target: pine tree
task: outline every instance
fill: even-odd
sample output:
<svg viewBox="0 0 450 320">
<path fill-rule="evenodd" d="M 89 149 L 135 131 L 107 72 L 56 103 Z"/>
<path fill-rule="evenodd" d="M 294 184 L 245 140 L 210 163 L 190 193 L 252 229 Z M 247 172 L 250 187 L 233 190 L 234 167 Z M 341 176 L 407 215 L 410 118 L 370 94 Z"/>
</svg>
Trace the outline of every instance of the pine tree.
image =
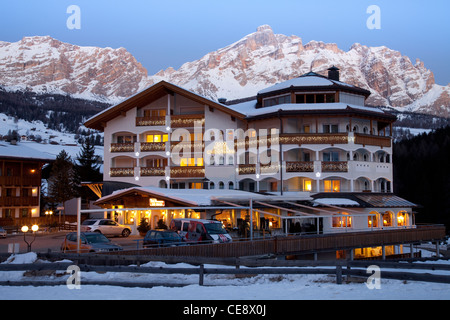
<svg viewBox="0 0 450 320">
<path fill-rule="evenodd" d="M 55 161 L 52 165 L 52 169 L 48 180 L 49 184 L 48 191 L 49 199 L 53 202 L 58 203 L 62 203 L 64 208 L 64 221 L 65 219 L 65 202 L 77 196 L 75 185 L 75 177 L 74 166 L 72 162 L 71 157 L 63 149 L 58 155 Z"/>
<path fill-rule="evenodd" d="M 78 194 L 83 198 L 87 199 L 92 197 L 92 193 L 81 185 L 82 182 L 98 182 L 102 181 L 102 175 L 100 172 L 100 164 L 98 163 L 99 157 L 95 153 L 95 147 L 92 140 L 88 137 L 83 142 L 81 151 L 77 156 L 76 161 L 74 166 L 75 174 L 76 186 Z"/>
</svg>

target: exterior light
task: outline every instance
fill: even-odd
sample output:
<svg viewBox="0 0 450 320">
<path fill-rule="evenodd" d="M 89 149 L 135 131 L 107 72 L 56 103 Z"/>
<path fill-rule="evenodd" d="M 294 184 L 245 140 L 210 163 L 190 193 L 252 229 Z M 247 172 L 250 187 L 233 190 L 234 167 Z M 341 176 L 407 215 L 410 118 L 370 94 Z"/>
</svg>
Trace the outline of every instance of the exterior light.
<svg viewBox="0 0 450 320">
<path fill-rule="evenodd" d="M 135 178 L 136 181 L 139 181 L 139 177 L 137 175 Z"/>
<path fill-rule="evenodd" d="M 166 156 L 170 156 L 170 152 L 168 150 L 166 153 Z"/>
<path fill-rule="evenodd" d="M 315 174 L 317 178 L 320 178 L 321 174 L 320 172 L 316 172 L 316 174 Z"/>
<path fill-rule="evenodd" d="M 136 152 L 135 155 L 137 157 L 139 157 L 139 152 Z"/>
<path fill-rule="evenodd" d="M 39 228 L 38 225 L 33 225 L 32 227 L 32 231 L 35 232 L 37 232 Z"/>
<path fill-rule="evenodd" d="M 166 180 L 169 181 L 170 179 L 170 177 L 168 176 L 166 176 Z"/>
<path fill-rule="evenodd" d="M 24 233 L 28 232 L 29 229 L 28 226 L 22 226 L 21 231 Z"/>
<path fill-rule="evenodd" d="M 168 125 L 166 128 L 166 131 L 170 131 L 171 129 L 170 125 L 169 127 Z"/>
</svg>

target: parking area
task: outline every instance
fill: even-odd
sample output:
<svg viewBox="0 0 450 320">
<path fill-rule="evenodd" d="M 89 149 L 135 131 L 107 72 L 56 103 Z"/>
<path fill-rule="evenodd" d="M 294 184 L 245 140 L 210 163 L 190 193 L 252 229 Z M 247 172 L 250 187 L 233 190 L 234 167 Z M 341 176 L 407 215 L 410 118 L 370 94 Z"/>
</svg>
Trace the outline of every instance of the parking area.
<svg viewBox="0 0 450 320">
<path fill-rule="evenodd" d="M 32 242 L 31 247 L 32 251 L 37 252 L 48 252 L 49 249 L 53 252 L 60 252 L 61 244 L 63 242 L 64 238 L 69 231 L 58 231 L 60 232 L 42 233 L 37 233 L 35 238 L 31 233 L 27 234 L 25 239 L 28 243 Z M 19 233 L 20 234 L 8 234 L 6 238 L 0 239 L 0 253 L 8 253 L 8 249 L 11 245 L 9 244 L 18 244 L 19 248 L 19 253 L 27 252 L 27 244 L 24 240 L 24 235 Z M 141 249 L 142 245 L 142 241 L 143 237 L 136 235 L 131 235 L 128 237 L 107 237 L 113 242 L 123 247 L 124 250 L 129 249 L 136 249 L 138 244 Z"/>
</svg>

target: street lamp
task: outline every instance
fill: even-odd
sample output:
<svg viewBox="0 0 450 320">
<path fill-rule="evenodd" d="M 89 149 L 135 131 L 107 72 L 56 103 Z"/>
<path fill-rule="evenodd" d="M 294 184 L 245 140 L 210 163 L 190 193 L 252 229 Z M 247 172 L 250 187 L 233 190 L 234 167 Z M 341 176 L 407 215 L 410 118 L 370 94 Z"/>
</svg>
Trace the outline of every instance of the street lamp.
<svg viewBox="0 0 450 320">
<path fill-rule="evenodd" d="M 31 252 L 31 246 L 32 244 L 35 240 L 36 236 L 36 232 L 37 232 L 39 228 L 38 225 L 33 225 L 31 228 L 32 231 L 34 236 L 32 241 L 30 242 L 29 243 L 26 239 L 26 234 L 29 230 L 28 226 L 23 226 L 21 229 L 22 233 L 23 231 L 24 238 L 24 242 L 27 244 L 28 248 L 27 252 Z"/>
</svg>

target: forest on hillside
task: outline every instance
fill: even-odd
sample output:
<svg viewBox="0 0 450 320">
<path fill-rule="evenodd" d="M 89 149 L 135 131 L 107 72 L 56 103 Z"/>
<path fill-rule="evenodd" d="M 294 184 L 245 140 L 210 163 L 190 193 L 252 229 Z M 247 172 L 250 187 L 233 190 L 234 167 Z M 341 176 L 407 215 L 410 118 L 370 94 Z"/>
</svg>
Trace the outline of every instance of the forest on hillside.
<svg viewBox="0 0 450 320">
<path fill-rule="evenodd" d="M 81 124 L 90 117 L 110 106 L 109 104 L 93 101 L 74 98 L 67 95 L 47 94 L 37 94 L 33 92 L 23 92 L 19 91 L 13 92 L 8 92 L 0 87 L 0 112 L 10 116 L 29 121 L 41 121 L 50 129 L 58 130 L 62 132 L 77 133 Z"/>
<path fill-rule="evenodd" d="M 416 223 L 434 223 L 445 224 L 448 234 L 450 230 L 450 126 L 448 126 L 438 129 L 427 134 L 422 134 L 409 139 L 402 140 L 394 144 L 393 148 L 394 178 L 394 193 L 399 196 L 419 205 L 420 207 L 416 208 Z"/>
</svg>

